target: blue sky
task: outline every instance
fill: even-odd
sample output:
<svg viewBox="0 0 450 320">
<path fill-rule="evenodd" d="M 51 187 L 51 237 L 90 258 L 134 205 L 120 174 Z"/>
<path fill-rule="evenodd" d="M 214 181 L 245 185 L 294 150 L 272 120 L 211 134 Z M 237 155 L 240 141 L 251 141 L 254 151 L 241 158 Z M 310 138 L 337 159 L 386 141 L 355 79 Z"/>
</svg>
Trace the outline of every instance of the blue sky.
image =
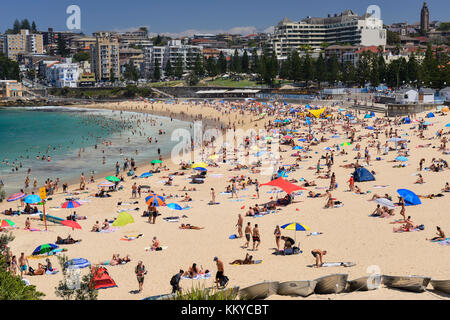
<svg viewBox="0 0 450 320">
<path fill-rule="evenodd" d="M 145 25 L 151 33 L 170 33 L 174 35 L 187 35 L 197 32 L 227 32 L 248 34 L 257 31 L 263 31 L 279 22 L 282 18 L 287 17 L 293 20 L 300 20 L 308 15 L 319 17 L 341 12 L 346 9 L 351 9 L 360 14 L 364 13 L 369 5 L 374 4 L 380 6 L 382 18 L 387 25 L 393 22 L 406 21 L 410 23 L 418 22 L 423 1 L 413 0 L 321 0 L 317 1 L 305 0 L 221 0 L 90 0 L 23 0 L 19 1 L 2 1 L 0 13 L 0 33 L 12 26 L 15 18 L 22 19 L 27 18 L 36 21 L 39 30 L 45 30 L 49 27 L 59 30 L 66 30 L 66 8 L 71 4 L 78 4 L 81 9 L 81 21 L 82 31 L 87 34 L 100 30 L 129 30 Z M 427 0 L 432 20 L 449 21 L 450 1 L 446 0 Z"/>
</svg>

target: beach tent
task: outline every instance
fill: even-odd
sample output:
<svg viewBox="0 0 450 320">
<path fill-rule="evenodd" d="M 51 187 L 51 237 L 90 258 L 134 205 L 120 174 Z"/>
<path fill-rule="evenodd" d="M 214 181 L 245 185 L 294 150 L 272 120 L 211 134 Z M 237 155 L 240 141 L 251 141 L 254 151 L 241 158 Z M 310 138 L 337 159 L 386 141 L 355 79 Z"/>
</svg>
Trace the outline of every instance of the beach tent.
<svg viewBox="0 0 450 320">
<path fill-rule="evenodd" d="M 429 118 L 435 117 L 434 113 L 430 112 L 429 112 L 426 117 Z"/>
<path fill-rule="evenodd" d="M 112 226 L 116 227 L 119 226 L 124 226 L 128 224 L 134 223 L 134 219 L 131 214 L 130 214 L 127 212 L 120 212 L 116 220 L 112 223 Z"/>
<path fill-rule="evenodd" d="M 291 183 L 287 181 L 281 177 L 277 178 L 279 179 L 276 179 L 264 184 L 259 185 L 262 186 L 273 186 L 281 188 L 284 191 L 289 194 L 290 194 L 295 191 L 302 190 L 308 190 L 306 189 Z"/>
<path fill-rule="evenodd" d="M 103 267 L 100 267 L 96 270 L 94 266 L 92 269 L 93 278 L 91 281 L 90 286 L 93 286 L 96 290 L 100 289 L 104 289 L 108 288 L 117 287 L 116 283 L 114 281 L 109 275 L 107 269 Z"/>
<path fill-rule="evenodd" d="M 85 268 L 91 266 L 91 264 L 87 259 L 81 258 L 75 258 L 71 260 L 70 260 L 65 263 L 65 267 L 69 269 L 80 269 Z"/>
<path fill-rule="evenodd" d="M 413 192 L 407 189 L 399 189 L 398 188 L 397 193 L 404 199 L 406 207 L 407 206 L 417 205 L 421 204 L 421 201 L 419 197 Z"/>
<path fill-rule="evenodd" d="M 353 174 L 354 181 L 356 182 L 375 181 L 375 179 L 371 172 L 364 168 L 356 168 Z"/>
<path fill-rule="evenodd" d="M 375 115 L 375 114 L 372 110 L 370 113 L 370 116 L 374 117 Z"/>
<path fill-rule="evenodd" d="M 321 115 L 325 110 L 325 108 L 321 108 L 323 109 L 314 110 L 310 109 L 308 110 L 312 115 L 313 113 L 314 117 L 319 118 Z"/>
<path fill-rule="evenodd" d="M 365 119 L 373 117 L 369 114 L 366 114 L 364 117 Z"/>
<path fill-rule="evenodd" d="M 400 121 L 404 124 L 410 124 L 411 123 L 411 119 L 409 117 L 405 117 Z"/>
</svg>

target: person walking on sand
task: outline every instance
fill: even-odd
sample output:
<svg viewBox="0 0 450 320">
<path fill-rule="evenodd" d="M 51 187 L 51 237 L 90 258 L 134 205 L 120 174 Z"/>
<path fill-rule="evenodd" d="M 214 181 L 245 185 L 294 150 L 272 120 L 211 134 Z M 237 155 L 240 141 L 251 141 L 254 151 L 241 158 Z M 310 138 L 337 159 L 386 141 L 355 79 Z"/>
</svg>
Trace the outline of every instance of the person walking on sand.
<svg viewBox="0 0 450 320">
<path fill-rule="evenodd" d="M 231 198 L 235 197 L 234 196 L 235 194 L 237 199 L 238 198 L 236 184 L 234 181 L 232 184 L 232 194 Z"/>
<path fill-rule="evenodd" d="M 29 264 L 28 260 L 24 255 L 24 253 L 22 252 L 19 258 L 19 263 L 20 275 L 22 279 L 23 273 L 27 271 L 27 267 Z"/>
<path fill-rule="evenodd" d="M 244 231 L 245 236 L 246 240 L 245 244 L 244 244 L 243 248 L 248 248 L 251 236 L 251 224 L 249 221 Z"/>
<path fill-rule="evenodd" d="M 238 229 L 239 238 L 242 238 L 243 236 L 242 228 L 243 226 L 243 219 L 241 215 L 242 214 L 238 214 L 238 221 L 236 225 Z"/>
<path fill-rule="evenodd" d="M 212 205 L 216 204 L 215 192 L 214 188 L 211 188 L 211 204 L 214 204 Z"/>
<path fill-rule="evenodd" d="M 170 281 L 170 285 L 172 286 L 172 294 L 179 292 L 181 293 L 181 289 L 182 289 L 179 284 L 180 281 L 182 276 L 184 273 L 184 271 L 180 269 L 178 273 L 173 276 L 172 277 Z"/>
<path fill-rule="evenodd" d="M 213 261 L 216 262 L 217 270 L 217 271 L 215 279 L 216 287 L 218 290 L 220 282 L 223 279 L 224 275 L 224 266 L 222 261 L 217 258 L 219 257 L 214 257 Z"/>
<path fill-rule="evenodd" d="M 139 286 L 139 293 L 142 292 L 143 284 L 144 282 L 144 278 L 147 273 L 147 272 L 144 265 L 143 265 L 142 261 L 139 261 L 135 269 L 135 273 L 137 277 L 137 279 Z"/>
<path fill-rule="evenodd" d="M 258 226 L 258 224 L 255 224 L 255 226 L 252 231 L 253 249 L 253 251 L 257 251 L 258 247 L 259 247 L 261 240 L 260 241 L 260 236 Z M 255 246 L 256 244 L 256 248 Z"/>
<path fill-rule="evenodd" d="M 257 199 L 261 198 L 260 197 L 259 192 L 259 186 L 260 188 L 258 180 L 256 178 L 255 183 L 255 190 L 257 195 Z"/>
<path fill-rule="evenodd" d="M 274 232 L 277 248 L 278 252 L 280 250 L 280 246 L 281 232 L 279 225 L 277 225 Z"/>
<path fill-rule="evenodd" d="M 323 262 L 322 257 L 328 252 L 325 250 L 315 249 L 311 251 L 311 252 L 313 256 L 316 260 L 316 267 L 319 267 L 323 265 Z"/>
<path fill-rule="evenodd" d="M 132 198 L 136 198 L 137 196 L 137 186 L 136 181 L 132 186 Z"/>
</svg>

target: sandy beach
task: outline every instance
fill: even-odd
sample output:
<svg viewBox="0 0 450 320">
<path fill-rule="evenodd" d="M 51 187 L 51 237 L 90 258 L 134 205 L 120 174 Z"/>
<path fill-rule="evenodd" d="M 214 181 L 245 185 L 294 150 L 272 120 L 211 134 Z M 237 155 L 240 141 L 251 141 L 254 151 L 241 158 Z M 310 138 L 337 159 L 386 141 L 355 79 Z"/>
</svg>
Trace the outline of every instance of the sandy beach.
<svg viewBox="0 0 450 320">
<path fill-rule="evenodd" d="M 260 217 L 246 217 L 249 206 L 260 205 L 284 197 L 285 193 L 272 193 L 273 187 L 261 186 L 257 200 L 254 184 L 238 191 L 239 201 L 233 200 L 229 194 L 221 194 L 230 183 L 230 177 L 243 175 L 262 184 L 270 181 L 270 176 L 244 169 L 231 171 L 235 166 L 217 161 L 218 167 L 209 166 L 205 184 L 189 184 L 192 169 L 184 171 L 186 175 L 173 177 L 173 186 L 163 185 L 168 173 L 181 172 L 179 164 L 167 158 L 162 162 L 169 169 L 148 178 L 131 179 L 124 174 L 123 190 L 111 193 L 111 198 L 98 198 L 91 196 L 98 191 L 97 183 L 104 180 L 96 177 L 96 183 L 87 183 L 87 191 L 72 196 L 82 201 L 82 206 L 75 209 L 77 215 L 88 216 L 87 220 L 79 220 L 82 230 L 72 230 L 68 227 L 48 223 L 48 231 L 31 232 L 24 229 L 26 215 L 1 217 L 11 219 L 19 228 L 12 231 L 16 239 L 10 245 L 11 250 L 18 258 L 21 251 L 28 255 L 40 244 L 55 242 L 57 236 L 65 237 L 69 234 L 75 239 L 83 239 L 80 243 L 60 246 L 69 249 L 65 254 L 70 258 L 84 258 L 95 264 L 111 258 L 113 254 L 129 255 L 132 261 L 124 265 L 105 267 L 118 286 L 99 291 L 99 299 L 141 299 L 149 296 L 170 293 L 170 278 L 181 269 L 186 270 L 194 263 L 212 272 L 212 277 L 205 280 L 181 280 L 181 288 L 186 289 L 192 286 L 212 286 L 216 269 L 213 259 L 215 255 L 225 263 L 225 273 L 230 279 L 229 286 L 244 287 L 264 281 L 312 280 L 332 273 L 347 273 L 349 280 L 368 275 L 368 266 L 378 266 L 381 274 L 396 275 L 421 275 L 443 280 L 450 279 L 448 246 L 425 240 L 436 235 L 436 225 L 450 235 L 450 220 L 449 215 L 450 193 L 442 192 L 444 196 L 431 199 L 421 199 L 422 205 L 406 206 L 406 216 L 410 216 L 415 225 L 425 225 L 422 231 L 397 233 L 392 230 L 402 224 L 390 224 L 396 219 L 401 219 L 399 206 L 394 209 L 394 217 L 378 218 L 368 216 L 376 209 L 376 203 L 370 200 L 374 194 L 392 196 L 394 203 L 397 199 L 396 189 L 408 189 L 419 195 L 439 194 L 450 176 L 448 167 L 439 172 L 421 171 L 425 184 L 416 184 L 420 158 L 425 158 L 424 168 L 430 166 L 433 158 L 448 161 L 450 156 L 438 149 L 442 141 L 435 136 L 437 131 L 449 132 L 445 125 L 450 122 L 450 114 L 427 119 L 432 123 L 424 132 L 425 140 L 418 137 L 417 123 L 392 125 L 399 135 L 407 134 L 409 154 L 406 167 L 394 168 L 399 162 L 388 162 L 400 155 L 394 150 L 383 156 L 386 126 L 373 118 L 351 125 L 362 139 L 345 148 L 348 154 L 342 156 L 336 149 L 331 172 L 335 172 L 338 188 L 331 191 L 333 197 L 344 203 L 342 207 L 325 209 L 326 198 L 308 198 L 308 191 L 324 193 L 330 184 L 330 179 L 319 179 L 315 169 L 318 160 L 328 152 L 324 148 L 349 141 L 343 130 L 344 120 L 337 120 L 324 126 L 321 133 L 319 124 L 327 120 L 316 120 L 312 126 L 317 139 L 324 137 L 330 140 L 309 146 L 310 151 L 300 154 L 312 157 L 296 162 L 291 145 L 281 145 L 281 165 L 298 163 L 299 167 L 285 179 L 314 180 L 317 185 L 309 187 L 290 204 L 273 213 Z M 115 104 L 94 104 L 80 107 L 145 112 L 191 121 L 201 119 L 210 126 L 225 127 L 235 124 L 236 128 L 262 128 L 277 117 L 276 113 L 260 116 L 254 112 L 204 106 L 191 103 L 149 103 L 142 100 Z M 339 166 L 353 163 L 358 152 L 351 149 L 359 143 L 362 157 L 358 162 L 365 165 L 364 149 L 372 138 L 365 136 L 374 132 L 365 127 L 375 125 L 380 128 L 379 140 L 382 146 L 381 155 L 374 146 L 368 148 L 371 156 L 370 165 L 364 167 L 375 172 L 375 181 L 355 183 L 365 194 L 350 193 L 347 181 L 354 169 Z M 305 299 L 449 299 L 448 295 L 426 292 L 418 294 L 383 288 L 373 291 L 334 295 L 312 295 Z M 176 211 L 166 207 L 158 207 L 159 214 L 155 224 L 149 224 L 147 218 L 140 215 L 148 208 L 144 201 L 148 193 L 143 192 L 141 198 L 131 200 L 131 189 L 134 182 L 150 186 L 155 193 L 168 196 L 165 202 L 191 206 L 188 210 Z M 303 254 L 283 256 L 272 255 L 276 246 L 274 232 L 275 227 L 296 221 L 311 228 L 308 232 L 281 230 L 282 234 L 297 239 Z M 246 238 L 229 239 L 230 235 L 237 234 L 238 213 L 244 217 L 244 223 L 258 224 L 262 242 L 256 252 L 241 248 Z M 122 209 L 129 209 L 135 221 L 111 233 L 89 232 L 95 222 L 114 219 Z M 39 290 L 46 294 L 45 299 L 56 299 L 55 288 L 63 276 L 60 272 L 55 275 L 25 276 Z M 75 210 L 60 208 L 69 196 L 60 189 L 46 205 L 48 214 L 64 218 Z M 310 252 L 315 249 L 327 250 L 324 262 L 350 261 L 357 264 L 352 267 L 309 268 L 315 261 Z M 142 293 L 132 294 L 138 287 L 134 271 L 138 260 L 142 260 L 148 271 Z M 244 259 L 246 253 L 253 255 L 254 260 L 263 260 L 262 264 L 234 266 L 228 263 L 236 259 Z M 143 249 L 149 247 L 155 235 L 166 250 L 148 252 Z M 138 164 L 137 176 L 152 169 L 149 158 L 147 164 Z M 205 228 L 201 230 L 179 230 L 181 222 Z M 298 134 L 306 134 L 308 129 L 303 120 L 298 120 Z M 2 202 L 0 211 L 18 206 L 16 202 Z M 211 188 L 215 188 L 217 205 L 209 205 Z M 144 235 L 134 241 L 122 241 L 121 237 L 138 234 Z M 44 230 L 44 222 L 32 220 L 32 227 Z M 169 216 L 180 216 L 179 222 L 168 222 L 162 219 Z M 43 263 L 45 259 L 29 259 L 31 266 L 36 269 L 38 262 Z M 194 201 L 180 202 L 186 192 Z M 286 296 L 272 295 L 269 299 L 294 299 Z M 60 269 L 56 257 L 50 257 L 54 267 Z M 326 174 L 325 160 L 321 160 L 322 168 L 320 175 Z M 118 201 L 132 203 L 137 200 L 139 204 L 117 205 Z M 308 143 L 299 142 L 294 136 L 296 145 L 307 147 Z M 333 128 L 337 131 L 339 138 L 331 138 Z M 69 186 L 69 193 L 78 188 L 78 184 Z M 306 236 L 311 232 L 321 232 L 320 236 Z M 195 187 L 197 191 L 181 191 L 185 188 Z M 416 115 L 417 119 L 426 117 L 424 113 Z M 417 147 L 430 143 L 430 147 Z M 87 268 L 82 270 L 82 274 L 89 272 Z M 365 117 L 362 112 L 357 119 Z"/>
</svg>

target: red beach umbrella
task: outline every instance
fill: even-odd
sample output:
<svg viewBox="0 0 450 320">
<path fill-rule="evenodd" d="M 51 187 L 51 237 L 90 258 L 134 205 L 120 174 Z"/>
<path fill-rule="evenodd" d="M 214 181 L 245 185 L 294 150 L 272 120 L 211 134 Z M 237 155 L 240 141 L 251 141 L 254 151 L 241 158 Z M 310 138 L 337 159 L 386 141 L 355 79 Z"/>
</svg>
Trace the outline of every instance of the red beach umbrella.
<svg viewBox="0 0 450 320">
<path fill-rule="evenodd" d="M 261 186 L 265 186 L 263 185 L 269 186 L 273 186 L 278 187 L 287 193 L 290 194 L 295 191 L 302 190 L 309 190 L 291 183 L 281 177 L 277 179 L 276 179 L 264 184 L 259 185 Z"/>
<path fill-rule="evenodd" d="M 61 224 L 72 228 L 73 229 L 82 229 L 80 225 L 76 222 L 71 220 L 65 220 L 61 222 Z"/>
</svg>

